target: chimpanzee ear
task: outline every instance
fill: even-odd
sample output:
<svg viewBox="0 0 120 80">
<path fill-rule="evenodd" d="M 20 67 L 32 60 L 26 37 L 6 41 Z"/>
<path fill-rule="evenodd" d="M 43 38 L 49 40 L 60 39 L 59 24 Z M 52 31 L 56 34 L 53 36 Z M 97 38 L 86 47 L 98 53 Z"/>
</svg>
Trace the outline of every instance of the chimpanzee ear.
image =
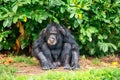
<svg viewBox="0 0 120 80">
<path fill-rule="evenodd" d="M 45 27 L 42 31 L 43 36 L 46 32 L 46 28 Z"/>
<path fill-rule="evenodd" d="M 40 36 L 45 36 L 46 34 L 46 28 L 42 29 L 42 30 L 39 35 Z"/>
<path fill-rule="evenodd" d="M 46 34 L 46 28 L 42 29 L 42 30 L 39 34 L 38 39 L 40 42 L 44 41 L 44 38 Z"/>
<path fill-rule="evenodd" d="M 59 27 L 60 32 L 64 35 L 66 35 L 66 32 L 64 28 L 60 25 L 60 29 Z"/>
</svg>

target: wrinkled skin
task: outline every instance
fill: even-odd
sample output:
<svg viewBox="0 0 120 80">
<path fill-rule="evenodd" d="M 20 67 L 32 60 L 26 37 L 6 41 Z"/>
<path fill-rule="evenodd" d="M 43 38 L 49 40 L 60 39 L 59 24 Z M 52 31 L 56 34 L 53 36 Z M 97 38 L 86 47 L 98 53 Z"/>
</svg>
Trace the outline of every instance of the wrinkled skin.
<svg viewBox="0 0 120 80">
<path fill-rule="evenodd" d="M 46 28 L 43 29 L 40 33 L 38 37 L 39 38 L 35 40 L 32 47 L 32 52 L 33 56 L 35 56 L 39 61 L 41 65 L 42 69 L 46 70 L 49 69 L 54 69 L 60 66 L 64 66 L 64 69 L 79 69 L 79 67 L 80 67 L 78 63 L 79 53 L 79 47 L 75 40 L 74 41 L 74 37 L 71 34 L 69 30 L 64 27 L 63 27 L 60 25 L 55 23 L 52 23 L 48 24 Z"/>
</svg>

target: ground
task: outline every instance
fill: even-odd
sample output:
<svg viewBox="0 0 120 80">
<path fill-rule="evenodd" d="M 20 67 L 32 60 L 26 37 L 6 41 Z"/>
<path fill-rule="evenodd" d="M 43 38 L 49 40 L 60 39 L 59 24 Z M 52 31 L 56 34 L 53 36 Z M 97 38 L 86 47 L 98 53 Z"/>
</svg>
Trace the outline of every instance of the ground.
<svg viewBox="0 0 120 80">
<path fill-rule="evenodd" d="M 79 60 L 80 68 L 79 70 L 89 70 L 91 68 L 95 68 L 110 67 L 116 67 L 120 68 L 120 56 L 117 55 L 113 56 L 108 55 L 108 56 L 103 57 L 101 58 L 89 57 L 81 56 Z M 13 61 L 12 63 L 12 61 L 8 64 L 11 66 L 13 66 L 17 68 L 18 70 L 16 74 L 17 75 L 21 75 L 25 74 L 30 75 L 37 75 L 47 72 L 46 70 L 42 70 L 37 60 L 34 59 L 36 58 L 32 58 L 34 62 L 35 62 L 37 63 L 33 65 L 29 65 L 23 62 L 15 62 Z M 0 54 L 0 60 L 4 60 L 8 59 L 8 55 L 6 55 Z M 64 71 L 66 72 L 70 70 L 64 70 L 63 67 L 59 67 L 58 69 L 54 69 L 53 71 Z M 1 64 L 7 65 L 5 63 L 5 61 L 1 62 L 0 63 Z M 11 59 L 7 60 L 10 61 L 10 60 Z"/>
</svg>

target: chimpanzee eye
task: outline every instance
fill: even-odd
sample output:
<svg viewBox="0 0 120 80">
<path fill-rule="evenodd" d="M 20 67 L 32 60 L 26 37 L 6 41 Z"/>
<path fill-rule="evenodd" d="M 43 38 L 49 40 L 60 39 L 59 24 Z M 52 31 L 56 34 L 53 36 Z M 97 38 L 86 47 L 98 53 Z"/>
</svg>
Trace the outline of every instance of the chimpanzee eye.
<svg viewBox="0 0 120 80">
<path fill-rule="evenodd" d="M 52 28 L 51 26 L 50 33 L 57 33 L 57 30 L 55 26 L 53 26 Z"/>
</svg>

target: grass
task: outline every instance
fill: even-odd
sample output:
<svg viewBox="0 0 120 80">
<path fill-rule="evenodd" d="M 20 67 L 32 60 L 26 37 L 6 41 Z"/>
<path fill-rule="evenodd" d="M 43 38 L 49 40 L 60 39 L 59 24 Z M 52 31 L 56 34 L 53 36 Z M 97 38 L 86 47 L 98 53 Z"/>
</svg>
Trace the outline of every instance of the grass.
<svg viewBox="0 0 120 80">
<path fill-rule="evenodd" d="M 51 72 L 53 71 L 48 72 L 45 74 L 43 74 L 39 76 L 19 76 L 18 75 L 17 80 L 22 80 L 20 79 L 25 80 L 120 80 L 120 69 L 114 68 L 105 68 L 101 69 L 94 69 L 96 70 L 92 69 L 87 71 L 78 71 L 74 72 L 76 71 L 64 72 Z"/>
<path fill-rule="evenodd" d="M 0 80 L 120 80 L 120 68 L 115 67 L 111 67 L 95 69 L 90 69 L 85 71 L 81 70 L 77 71 L 68 71 L 70 72 L 56 71 L 55 70 L 53 71 L 51 70 L 46 72 L 39 75 L 22 75 L 16 76 L 16 73 L 18 69 L 17 70 L 14 66 L 8 65 L 0 64 Z M 9 56 L 8 58 L 14 59 L 12 60 L 15 62 L 20 62 L 22 64 L 21 62 L 23 62 L 27 64 L 32 65 L 36 64 L 32 58 L 31 57 L 21 56 Z M 98 58 L 94 58 L 96 59 L 93 59 L 92 63 L 96 65 L 100 65 L 100 60 Z"/>
<path fill-rule="evenodd" d="M 14 75 L 17 70 L 16 68 L 10 67 L 11 66 L 0 65 L 0 80 L 15 80 L 15 76 Z"/>
<path fill-rule="evenodd" d="M 92 69 L 85 71 L 72 71 L 66 72 L 58 71 L 52 72 L 54 71 L 49 71 L 40 75 L 31 75 L 33 76 L 29 75 L 25 75 L 15 76 L 15 72 L 18 70 L 16 68 L 8 66 L 0 65 L 0 80 L 120 80 L 120 68 L 106 68 L 96 69 Z"/>
<path fill-rule="evenodd" d="M 33 58 L 29 57 L 21 56 L 17 56 L 12 59 L 16 62 L 23 62 L 30 65 L 35 65 L 37 63 L 35 62 L 34 62 Z"/>
<path fill-rule="evenodd" d="M 7 58 L 0 60 L 0 63 L 4 63 L 8 61 L 11 61 L 13 63 L 24 63 L 30 65 L 35 65 L 36 63 L 35 58 L 27 57 L 25 55 L 17 56 L 9 55 Z"/>
<path fill-rule="evenodd" d="M 95 65 L 100 65 L 100 59 L 96 58 L 92 60 L 92 63 Z"/>
</svg>

